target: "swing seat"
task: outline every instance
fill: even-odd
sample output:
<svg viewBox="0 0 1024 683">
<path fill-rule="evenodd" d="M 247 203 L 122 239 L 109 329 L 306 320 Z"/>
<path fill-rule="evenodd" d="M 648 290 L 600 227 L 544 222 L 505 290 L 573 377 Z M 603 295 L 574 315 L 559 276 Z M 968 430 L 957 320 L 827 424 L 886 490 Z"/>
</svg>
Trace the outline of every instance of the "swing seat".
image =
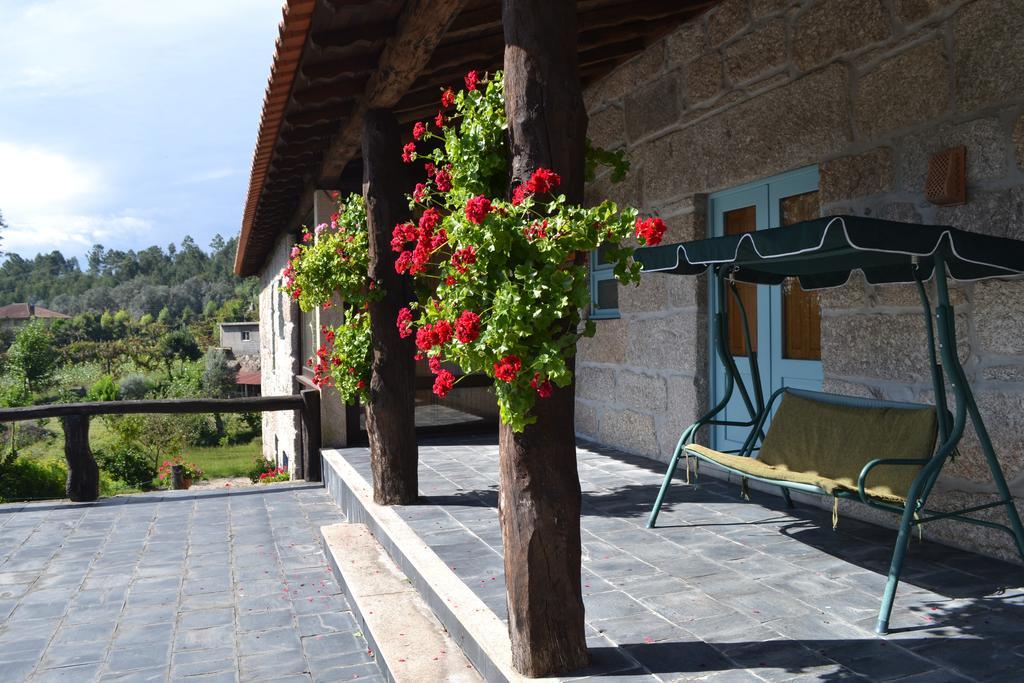
<svg viewBox="0 0 1024 683">
<path fill-rule="evenodd" d="M 684 446 L 686 454 L 717 465 L 740 476 L 800 491 L 843 497 L 867 498 L 903 507 L 913 480 L 934 453 L 937 434 L 937 420 L 934 406 L 868 399 L 786 388 L 771 398 L 781 398 L 759 451 L 750 456 L 728 454 L 695 444 Z"/>
</svg>

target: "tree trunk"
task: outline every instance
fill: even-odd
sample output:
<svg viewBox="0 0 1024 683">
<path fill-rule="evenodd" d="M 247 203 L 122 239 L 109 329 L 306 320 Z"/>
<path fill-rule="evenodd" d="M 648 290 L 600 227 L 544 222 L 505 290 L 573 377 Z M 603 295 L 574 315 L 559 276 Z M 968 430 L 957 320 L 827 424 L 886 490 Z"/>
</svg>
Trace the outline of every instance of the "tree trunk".
<svg viewBox="0 0 1024 683">
<path fill-rule="evenodd" d="M 581 494 L 576 462 L 574 427 L 574 386 L 556 390 L 550 398 L 537 400 L 537 422 L 517 434 L 504 424 L 499 432 L 500 484 L 499 510 L 503 535 L 505 571 L 513 665 L 526 676 L 542 676 L 565 673 L 588 664 L 581 585 L 580 512 Z M 554 0 L 503 0 L 505 91 L 513 183 L 524 182 L 537 167 L 551 168 L 562 176 L 561 190 L 570 202 L 579 203 L 583 198 L 586 127 L 587 123 L 578 75 L 576 47 L 576 3 Z"/>
<path fill-rule="evenodd" d="M 366 112 L 363 139 L 364 182 L 363 192 L 367 213 L 369 236 L 369 276 L 383 292 L 383 297 L 370 303 L 372 347 L 372 363 L 368 402 L 366 410 L 375 503 L 388 505 L 414 503 L 418 496 L 418 456 L 414 421 L 415 379 L 413 338 L 401 339 L 396 323 L 398 311 L 412 300 L 412 286 L 408 276 L 398 274 L 394 267 L 396 254 L 389 248 L 394 225 L 408 218 L 405 181 L 406 173 L 401 164 L 401 141 L 394 115 L 388 110 L 375 109 Z"/>
<path fill-rule="evenodd" d="M 65 456 L 68 467 L 68 473 L 66 485 L 66 494 L 71 501 L 80 502 L 96 501 L 99 496 L 99 475 L 98 468 L 89 446 L 89 417 L 84 415 L 70 415 L 62 418 L 65 440 Z"/>
</svg>

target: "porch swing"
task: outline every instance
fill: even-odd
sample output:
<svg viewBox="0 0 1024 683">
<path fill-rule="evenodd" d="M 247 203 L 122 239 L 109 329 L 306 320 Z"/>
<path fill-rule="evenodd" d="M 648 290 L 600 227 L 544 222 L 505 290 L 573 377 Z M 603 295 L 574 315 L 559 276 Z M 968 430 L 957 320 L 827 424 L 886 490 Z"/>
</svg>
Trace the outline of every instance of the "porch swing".
<svg viewBox="0 0 1024 683">
<path fill-rule="evenodd" d="M 962 231 L 954 228 L 901 223 L 851 216 L 832 216 L 775 229 L 639 249 L 634 254 L 646 273 L 697 275 L 708 270 L 717 292 L 713 326 L 715 347 L 725 371 L 724 396 L 710 410 L 682 432 L 646 526 L 653 529 L 680 457 L 693 458 L 714 464 L 740 477 L 745 493 L 747 479 L 781 487 L 786 504 L 792 506 L 790 490 L 858 501 L 902 516 L 875 631 L 887 634 L 893 603 L 912 527 L 942 519 L 954 519 L 1005 531 L 1013 537 L 1019 553 L 1024 559 L 1024 529 L 957 353 L 954 311 L 949 299 L 948 278 L 963 281 L 1016 276 L 1024 273 L 1024 242 Z M 915 283 L 923 310 L 935 406 L 878 400 L 781 387 L 764 400 L 757 354 L 752 349 L 747 317 L 735 282 L 779 286 L 789 277 L 797 278 L 805 291 L 843 286 L 854 270 L 861 270 L 869 284 Z M 944 513 L 924 507 L 941 471 L 962 438 L 968 416 L 972 422 L 998 494 L 996 501 Z M 739 451 L 723 452 L 693 443 L 697 431 L 706 425 L 751 428 Z M 747 387 L 730 350 L 725 302 L 730 294 L 738 307 L 750 368 L 751 388 Z M 721 414 L 736 391 L 750 419 L 726 420 Z M 968 516 L 976 511 L 1004 507 L 1010 525 Z M 933 309 L 923 284 L 934 276 L 937 304 Z M 946 380 L 956 402 L 952 413 L 947 409 Z"/>
</svg>

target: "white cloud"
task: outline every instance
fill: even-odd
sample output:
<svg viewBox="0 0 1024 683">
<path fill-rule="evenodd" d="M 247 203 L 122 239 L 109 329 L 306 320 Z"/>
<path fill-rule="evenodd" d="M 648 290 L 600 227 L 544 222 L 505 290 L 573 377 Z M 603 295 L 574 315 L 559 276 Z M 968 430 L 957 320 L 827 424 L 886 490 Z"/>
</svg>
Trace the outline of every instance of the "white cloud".
<svg viewBox="0 0 1024 683">
<path fill-rule="evenodd" d="M 120 241 L 151 229 L 151 222 L 132 211 L 111 212 L 95 209 L 104 192 L 104 179 L 97 168 L 51 150 L 0 141 L 0 208 L 9 227 L 3 234 L 3 250 L 29 256 L 59 248 L 69 254 L 82 252 L 83 248 L 104 240 Z"/>
</svg>

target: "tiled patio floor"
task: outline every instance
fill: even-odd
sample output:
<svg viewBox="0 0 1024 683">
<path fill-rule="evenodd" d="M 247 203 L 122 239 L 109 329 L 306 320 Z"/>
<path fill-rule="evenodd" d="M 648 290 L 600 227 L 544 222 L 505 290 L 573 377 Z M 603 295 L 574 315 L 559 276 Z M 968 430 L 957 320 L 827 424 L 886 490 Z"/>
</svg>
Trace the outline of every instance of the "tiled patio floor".
<svg viewBox="0 0 1024 683">
<path fill-rule="evenodd" d="M 245 489 L 127 495 L 93 504 L 49 503 L 0 505 L 0 681 L 134 681 L 284 681 L 383 680 L 336 581 L 327 566 L 318 533 L 319 526 L 345 520 L 321 487 L 296 483 Z"/>
<path fill-rule="evenodd" d="M 1024 681 L 1024 569 L 932 543 L 912 543 L 893 615 L 894 634 L 881 639 L 872 630 L 896 532 L 844 518 L 833 532 L 830 513 L 804 506 L 787 511 L 779 499 L 754 492 L 752 503 L 740 500 L 737 486 L 702 475 L 699 488 L 675 484 L 655 531 L 642 528 L 665 465 L 609 450 L 579 448 L 579 467 L 583 491 L 584 591 L 593 667 L 584 673 L 602 681 L 695 680 L 732 681 L 787 680 Z M 400 514 L 452 569 L 502 618 L 506 618 L 500 535 L 496 514 L 497 448 L 493 441 L 427 442 L 420 447 L 420 485 L 427 504 L 399 508 Z M 342 455 L 369 480 L 367 451 L 347 448 Z"/>
</svg>

